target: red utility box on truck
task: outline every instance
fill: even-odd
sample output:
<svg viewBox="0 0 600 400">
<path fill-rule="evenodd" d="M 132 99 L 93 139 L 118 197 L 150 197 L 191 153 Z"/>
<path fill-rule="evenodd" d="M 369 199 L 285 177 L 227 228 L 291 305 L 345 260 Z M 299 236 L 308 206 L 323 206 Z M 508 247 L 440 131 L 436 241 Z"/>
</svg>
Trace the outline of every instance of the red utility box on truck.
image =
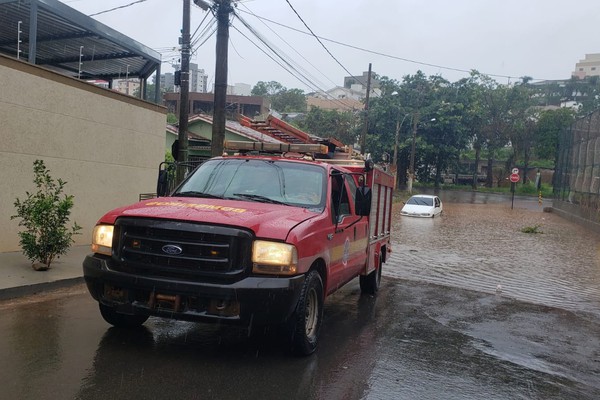
<svg viewBox="0 0 600 400">
<path fill-rule="evenodd" d="M 379 290 L 382 266 L 389 254 L 393 176 L 354 154 L 322 145 L 271 144 L 247 142 L 228 142 L 225 148 L 237 150 L 236 155 L 213 158 L 203 163 L 167 197 L 146 200 L 110 211 L 100 219 L 94 229 L 91 254 L 83 261 L 84 277 L 91 295 L 99 302 L 100 311 L 106 322 L 119 327 L 140 326 L 151 316 L 183 320 L 228 323 L 251 327 L 267 324 L 286 324 L 293 353 L 307 355 L 316 349 L 322 320 L 324 298 L 348 282 L 359 276 L 361 292 L 373 295 Z"/>
</svg>

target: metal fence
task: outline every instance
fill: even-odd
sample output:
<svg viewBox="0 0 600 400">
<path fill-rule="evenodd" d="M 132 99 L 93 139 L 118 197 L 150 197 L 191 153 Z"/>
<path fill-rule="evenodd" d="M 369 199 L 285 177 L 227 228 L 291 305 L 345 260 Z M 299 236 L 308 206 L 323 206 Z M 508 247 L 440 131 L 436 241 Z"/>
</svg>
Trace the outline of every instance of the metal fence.
<svg viewBox="0 0 600 400">
<path fill-rule="evenodd" d="M 561 132 L 559 136 L 559 147 L 558 162 L 556 166 L 554 180 L 554 196 L 556 200 L 578 206 L 581 217 L 597 222 L 599 221 L 600 197 L 600 109 L 590 114 L 577 120 L 569 127 Z"/>
<path fill-rule="evenodd" d="M 183 162 L 162 162 L 159 166 L 156 191 L 155 193 L 143 193 L 139 195 L 139 201 L 157 197 L 168 196 L 177 186 L 179 182 L 177 182 L 177 170 L 180 166 L 184 168 L 186 177 L 206 160 L 202 159 L 198 160 Z"/>
</svg>

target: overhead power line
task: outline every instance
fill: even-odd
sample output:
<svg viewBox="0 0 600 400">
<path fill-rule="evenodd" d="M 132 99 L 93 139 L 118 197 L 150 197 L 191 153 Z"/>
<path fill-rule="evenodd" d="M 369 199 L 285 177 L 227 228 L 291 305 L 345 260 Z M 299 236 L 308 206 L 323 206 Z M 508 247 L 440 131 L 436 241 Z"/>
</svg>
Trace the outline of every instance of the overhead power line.
<svg viewBox="0 0 600 400">
<path fill-rule="evenodd" d="M 287 41 L 272 28 L 267 24 L 263 21 L 259 19 L 267 28 L 281 40 L 286 44 L 297 54 L 309 65 L 322 76 L 335 86 L 338 86 L 334 81 L 327 76 L 318 68 L 307 58 L 302 55 L 296 48 Z M 240 4 L 254 16 L 257 17 L 257 15 L 250 10 L 244 3 Z"/>
<path fill-rule="evenodd" d="M 234 14 L 237 18 L 267 49 L 262 48 L 234 26 L 237 31 L 256 47 L 277 64 L 305 85 L 312 90 L 323 94 L 339 104 L 346 108 L 353 108 L 352 105 L 344 103 L 343 101 L 332 96 L 322 88 L 315 84 L 315 79 L 307 76 L 308 72 L 303 69 L 301 65 L 295 62 L 282 51 L 272 44 L 246 21 L 238 14 Z"/>
<path fill-rule="evenodd" d="M 351 76 L 352 76 L 352 74 L 329 50 L 323 43 L 320 39 L 312 30 L 307 24 L 304 20 L 295 9 L 292 5 L 289 0 L 286 0 L 287 3 L 296 15 L 304 25 L 310 32 L 311 34 L 321 45 L 334 60 L 337 63 Z M 366 84 L 357 78 L 358 81 L 364 86 L 366 86 Z"/>
<path fill-rule="evenodd" d="M 148 0 L 138 0 L 131 3 L 113 8 L 88 15 L 90 17 L 102 14 L 129 7 L 133 5 L 147 1 Z"/>
<path fill-rule="evenodd" d="M 429 63 L 410 59 L 363 48 L 320 36 L 318 36 L 319 39 L 339 45 L 372 54 L 405 62 L 447 70 L 470 74 L 473 69 L 469 70 L 445 66 L 438 64 Z M 253 15 L 257 18 L 299 33 L 312 36 L 312 34 L 308 32 L 286 25 L 268 18 L 249 13 L 249 14 Z M 512 79 L 520 79 L 520 76 L 513 76 L 487 73 L 479 71 L 484 75 L 492 77 L 496 77 Z M 549 79 L 535 78 L 534 81 L 543 81 Z M 239 10 L 242 12 L 248 13 L 243 10 Z"/>
<path fill-rule="evenodd" d="M 287 64 L 291 66 L 306 79 L 310 82 L 316 81 L 317 85 L 324 86 L 307 71 L 303 68 L 302 64 L 296 62 L 290 57 L 285 54 L 282 50 L 278 48 L 256 29 L 240 16 L 236 14 L 237 17 L 252 34 L 256 37 L 276 56 L 281 59 Z M 295 49 L 286 42 L 294 51 Z"/>
</svg>

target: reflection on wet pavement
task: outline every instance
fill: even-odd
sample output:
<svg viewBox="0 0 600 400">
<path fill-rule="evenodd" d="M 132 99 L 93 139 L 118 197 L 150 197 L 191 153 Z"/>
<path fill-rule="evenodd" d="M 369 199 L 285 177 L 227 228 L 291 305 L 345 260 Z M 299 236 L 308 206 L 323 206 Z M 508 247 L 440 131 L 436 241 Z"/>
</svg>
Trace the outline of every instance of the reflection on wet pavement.
<svg viewBox="0 0 600 400">
<path fill-rule="evenodd" d="M 484 200 L 458 197 L 456 193 L 444 199 L 444 214 L 438 219 L 421 219 L 399 216 L 400 206 L 395 207 L 392 230 L 394 251 L 389 262 L 385 266 L 384 275 L 411 280 L 421 281 L 489 293 L 497 293 L 518 300 L 576 311 L 590 312 L 600 317 L 600 236 L 551 213 L 542 212 L 542 207 L 530 199 L 516 199 L 512 210 L 510 197 L 484 195 Z M 534 234 L 522 233 L 520 229 L 537 226 L 542 233 Z M 452 202 L 466 200 L 476 204 Z"/>
</svg>

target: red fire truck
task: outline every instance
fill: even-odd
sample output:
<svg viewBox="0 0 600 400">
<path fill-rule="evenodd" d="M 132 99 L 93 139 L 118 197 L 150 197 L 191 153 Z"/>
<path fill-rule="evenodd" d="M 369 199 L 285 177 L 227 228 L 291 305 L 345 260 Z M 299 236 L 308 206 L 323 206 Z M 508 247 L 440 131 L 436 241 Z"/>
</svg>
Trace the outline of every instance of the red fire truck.
<svg viewBox="0 0 600 400">
<path fill-rule="evenodd" d="M 316 144 L 297 145 L 244 142 L 228 142 L 225 147 L 237 151 L 234 155 L 213 158 L 203 163 L 167 197 L 160 197 L 113 210 L 102 216 L 93 230 L 92 253 L 83 262 L 84 277 L 91 295 L 98 301 L 101 314 L 108 323 L 118 327 L 133 327 L 141 325 L 151 316 L 183 320 L 239 324 L 251 329 L 266 324 L 281 324 L 288 329 L 292 352 L 306 356 L 316 349 L 323 316 L 324 299 L 349 281 L 359 276 L 361 292 L 373 295 L 378 291 L 383 263 L 391 252 L 390 235 L 393 177 L 372 162 L 330 145 Z"/>
</svg>

